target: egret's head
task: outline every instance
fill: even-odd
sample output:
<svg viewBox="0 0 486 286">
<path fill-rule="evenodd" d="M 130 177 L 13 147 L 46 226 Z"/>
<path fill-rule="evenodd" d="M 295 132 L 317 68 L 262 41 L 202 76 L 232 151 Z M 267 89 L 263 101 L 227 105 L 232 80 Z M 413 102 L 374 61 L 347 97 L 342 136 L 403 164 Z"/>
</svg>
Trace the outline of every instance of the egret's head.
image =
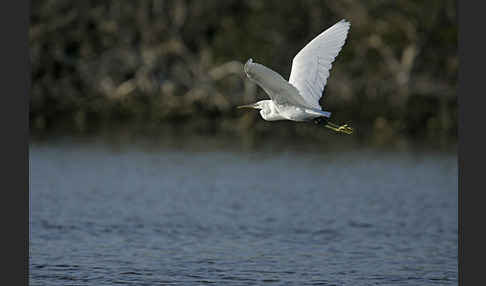
<svg viewBox="0 0 486 286">
<path fill-rule="evenodd" d="M 238 108 L 250 108 L 260 110 L 260 112 L 259 112 L 263 119 L 270 121 L 275 120 L 279 120 L 284 119 L 283 117 L 278 114 L 278 112 L 276 112 L 274 104 L 272 100 L 262 100 L 255 103 L 247 105 L 238 106 Z"/>
</svg>

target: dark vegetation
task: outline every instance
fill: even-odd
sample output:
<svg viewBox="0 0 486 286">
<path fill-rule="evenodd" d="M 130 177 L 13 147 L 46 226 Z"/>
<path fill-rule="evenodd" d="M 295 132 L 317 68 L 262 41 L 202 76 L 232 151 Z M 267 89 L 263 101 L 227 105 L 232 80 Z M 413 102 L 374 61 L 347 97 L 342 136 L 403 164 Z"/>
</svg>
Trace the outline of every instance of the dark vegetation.
<svg viewBox="0 0 486 286">
<path fill-rule="evenodd" d="M 32 75 L 30 110 L 31 135 L 50 134 L 54 131 L 89 134 L 106 131 L 121 130 L 149 135 L 167 131 L 171 133 L 224 134 L 251 138 L 305 136 L 317 139 L 329 137 L 330 130 L 317 130 L 310 124 L 286 122 L 269 123 L 259 119 L 257 112 L 236 110 L 234 106 L 265 98 L 265 93 L 244 78 L 241 65 L 250 57 L 282 74 L 285 78 L 289 77 L 292 57 L 312 38 L 342 18 L 348 19 L 352 25 L 347 41 L 333 66 L 322 103 L 325 109 L 333 112 L 333 121 L 338 123 L 349 122 L 357 130 L 353 136 L 362 142 L 373 142 L 377 144 L 392 144 L 406 140 L 424 140 L 441 144 L 455 143 L 457 139 L 457 103 L 456 88 L 458 68 L 456 2 L 448 0 L 418 1 L 403 0 L 391 1 L 317 1 L 313 0 L 295 1 L 268 0 L 264 1 L 216 0 L 195 1 L 181 0 L 155 1 L 139 0 L 90 1 L 40 0 L 31 3 L 31 23 L 29 32 Z"/>
</svg>

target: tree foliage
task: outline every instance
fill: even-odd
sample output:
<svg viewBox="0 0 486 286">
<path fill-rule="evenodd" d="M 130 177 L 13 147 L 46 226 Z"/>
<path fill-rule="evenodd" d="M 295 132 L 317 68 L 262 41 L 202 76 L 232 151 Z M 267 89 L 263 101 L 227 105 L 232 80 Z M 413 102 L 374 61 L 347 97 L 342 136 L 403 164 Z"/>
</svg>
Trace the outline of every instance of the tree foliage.
<svg viewBox="0 0 486 286">
<path fill-rule="evenodd" d="M 346 43 L 336 60 L 326 87 L 323 105 L 341 120 L 350 120 L 369 134 L 405 134 L 409 136 L 438 136 L 455 138 L 457 118 L 456 88 L 458 64 L 456 2 L 450 0 L 412 1 L 408 0 L 384 1 L 327 1 L 319 0 L 289 1 L 183 0 L 95 1 L 33 0 L 29 35 L 32 67 L 31 124 L 35 130 L 46 130 L 62 123 L 74 128 L 98 126 L 107 122 L 182 123 L 200 119 L 212 125 L 211 130 L 222 131 L 229 129 L 241 131 L 262 123 L 256 119 L 256 114 L 244 114 L 235 111 L 234 106 L 265 97 L 264 93 L 244 78 L 241 65 L 250 57 L 289 78 L 292 58 L 309 40 L 342 18 L 351 21 L 351 29 Z"/>
</svg>

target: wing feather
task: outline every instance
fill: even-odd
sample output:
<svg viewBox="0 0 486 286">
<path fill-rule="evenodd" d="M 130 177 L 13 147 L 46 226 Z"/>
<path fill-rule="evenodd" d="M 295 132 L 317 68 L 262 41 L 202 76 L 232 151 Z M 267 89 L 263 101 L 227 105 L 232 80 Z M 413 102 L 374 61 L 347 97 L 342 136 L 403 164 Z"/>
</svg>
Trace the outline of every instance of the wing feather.
<svg viewBox="0 0 486 286">
<path fill-rule="evenodd" d="M 278 73 L 258 63 L 256 63 L 250 58 L 244 66 L 244 71 L 248 78 L 260 86 L 276 104 L 285 105 L 292 105 L 306 107 L 310 107 L 303 97 L 299 95 L 299 91 L 291 84 L 287 81 Z"/>
<path fill-rule="evenodd" d="M 296 87 L 300 94 L 308 104 L 314 108 L 321 109 L 319 101 L 322 96 L 332 64 L 342 48 L 344 44 L 350 27 L 350 23 L 343 19 L 320 34 L 307 44 L 293 59 L 291 73 L 289 78 L 289 82 Z"/>
</svg>

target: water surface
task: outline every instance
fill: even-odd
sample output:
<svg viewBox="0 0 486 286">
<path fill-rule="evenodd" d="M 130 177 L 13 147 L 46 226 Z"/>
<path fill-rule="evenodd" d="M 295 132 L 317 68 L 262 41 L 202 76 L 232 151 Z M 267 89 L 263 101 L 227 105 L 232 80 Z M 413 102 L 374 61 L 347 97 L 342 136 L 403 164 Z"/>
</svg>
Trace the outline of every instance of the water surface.
<svg viewBox="0 0 486 286">
<path fill-rule="evenodd" d="M 422 152 L 383 152 L 376 150 L 360 150 L 345 152 L 300 152 L 296 151 L 258 152 L 221 151 L 215 150 L 147 149 L 135 147 L 114 148 L 101 144 L 30 144 L 30 285 L 200 285 L 210 283 L 224 285 L 457 285 L 457 162 L 455 154 Z"/>
</svg>

